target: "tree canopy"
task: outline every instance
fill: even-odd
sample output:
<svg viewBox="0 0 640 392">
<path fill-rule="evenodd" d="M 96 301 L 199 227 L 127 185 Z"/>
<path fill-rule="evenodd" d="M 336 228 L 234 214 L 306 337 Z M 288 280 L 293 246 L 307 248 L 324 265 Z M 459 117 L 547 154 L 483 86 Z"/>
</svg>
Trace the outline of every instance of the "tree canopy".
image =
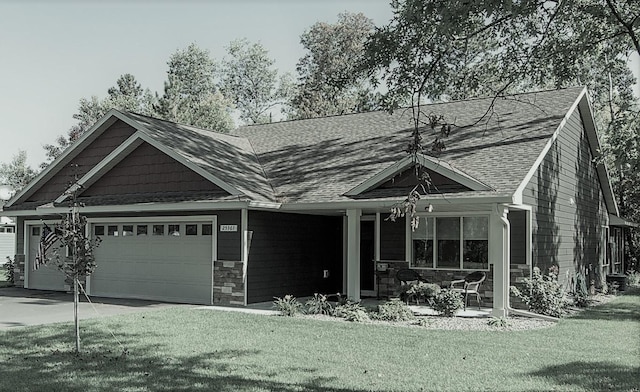
<svg viewBox="0 0 640 392">
<path fill-rule="evenodd" d="M 37 174 L 27 163 L 27 153 L 23 150 L 19 150 L 17 154 L 13 156 L 11 163 L 4 163 L 0 164 L 0 184 L 4 184 L 9 186 L 13 194 L 17 193 L 29 183 Z"/>
<path fill-rule="evenodd" d="M 297 68 L 299 79 L 291 100 L 291 118 L 306 118 L 372 110 L 377 107 L 376 97 L 359 65 L 366 40 L 373 31 L 374 25 L 372 21 L 361 13 L 343 13 L 338 15 L 338 21 L 334 24 L 319 22 L 313 25 L 301 35 L 300 41 L 307 53 L 298 61 Z"/>
</svg>

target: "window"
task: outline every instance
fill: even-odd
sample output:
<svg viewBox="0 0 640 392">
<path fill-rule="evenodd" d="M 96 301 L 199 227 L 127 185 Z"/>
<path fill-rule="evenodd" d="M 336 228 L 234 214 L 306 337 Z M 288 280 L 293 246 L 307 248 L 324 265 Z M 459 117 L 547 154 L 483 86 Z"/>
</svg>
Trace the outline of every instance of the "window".
<svg viewBox="0 0 640 392">
<path fill-rule="evenodd" d="M 123 225 L 122 231 L 122 235 L 125 236 L 134 236 L 133 225 Z"/>
<path fill-rule="evenodd" d="M 148 226 L 146 225 L 137 225 L 136 230 L 136 234 L 139 236 L 146 236 L 147 234 Z"/>
<path fill-rule="evenodd" d="M 110 225 L 108 226 L 107 227 L 107 235 L 110 236 L 118 236 L 118 229 L 117 225 Z"/>
<path fill-rule="evenodd" d="M 164 225 L 153 225 L 153 235 L 161 236 L 164 235 Z"/>
<path fill-rule="evenodd" d="M 463 241 L 464 239 L 463 269 L 488 269 L 488 217 L 463 217 Z"/>
<path fill-rule="evenodd" d="M 412 241 L 412 252 L 411 267 L 418 268 L 432 268 L 478 270 L 488 270 L 488 216 L 471 216 L 469 217 L 420 217 L 418 228 L 413 232 L 409 231 Z"/>
<path fill-rule="evenodd" d="M 424 267 L 428 268 L 433 267 L 433 218 L 428 218 L 420 217 L 418 227 L 415 231 L 412 232 L 413 255 L 413 267 Z"/>
<path fill-rule="evenodd" d="M 168 234 L 174 236 L 180 236 L 180 225 L 176 224 L 169 224 L 168 227 Z"/>
<path fill-rule="evenodd" d="M 32 227 L 32 228 L 31 232 L 32 236 L 40 236 L 40 227 Z"/>
<path fill-rule="evenodd" d="M 99 236 L 104 236 L 104 230 L 105 230 L 104 226 L 100 225 L 96 225 L 98 226 L 94 226 L 94 235 Z"/>
<path fill-rule="evenodd" d="M 0 233 L 14 233 L 14 227 L 8 226 L 4 227 L 0 227 Z"/>
<path fill-rule="evenodd" d="M 212 234 L 212 224 L 203 224 L 202 227 L 202 235 L 209 236 L 213 235 Z"/>
<path fill-rule="evenodd" d="M 453 218 L 436 218 L 436 232 L 437 254 L 437 268 L 459 268 L 460 264 L 460 218 L 455 217 Z"/>
<path fill-rule="evenodd" d="M 198 225 L 196 224 L 187 224 L 185 227 L 185 234 L 188 236 L 194 236 L 198 234 Z"/>
</svg>

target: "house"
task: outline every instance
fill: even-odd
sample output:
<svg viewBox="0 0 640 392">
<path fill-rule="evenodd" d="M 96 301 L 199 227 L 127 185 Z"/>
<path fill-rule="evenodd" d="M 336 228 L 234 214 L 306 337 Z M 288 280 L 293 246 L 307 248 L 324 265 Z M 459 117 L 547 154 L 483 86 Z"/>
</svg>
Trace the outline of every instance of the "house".
<svg viewBox="0 0 640 392">
<path fill-rule="evenodd" d="M 43 222 L 55 222 L 68 211 L 69 184 L 78 178 L 77 193 L 92 234 L 103 239 L 96 253 L 98 268 L 87 280 L 88 291 L 93 296 L 141 298 L 190 303 L 243 305 L 272 300 L 274 296 L 343 292 L 355 299 L 393 289 L 393 271 L 412 267 L 430 281 L 444 284 L 471 271 L 487 271 L 483 295 L 498 317 L 509 312 L 509 285 L 529 275 L 533 266 L 559 266 L 561 279 L 568 284 L 578 270 L 599 281 L 612 269 L 610 246 L 620 240 L 614 226 L 619 215 L 606 168 L 598 161 L 599 145 L 586 88 L 536 92 L 496 99 L 479 99 L 422 106 L 423 113 L 439 116 L 452 128 L 439 155 L 420 154 L 418 164 L 429 173 L 432 185 L 417 203 L 421 222 L 414 232 L 406 220 L 393 222 L 387 219 L 391 207 L 402 201 L 416 181 L 412 160 L 405 151 L 412 131 L 411 110 L 364 113 L 242 127 L 229 136 L 113 109 L 5 205 L 5 214 L 17 217 L 17 259 L 23 270 L 21 278 L 26 288 L 64 290 L 64 279 L 50 267 L 31 270 Z M 423 139 L 428 145 L 433 137 L 427 129 Z"/>
<path fill-rule="evenodd" d="M 7 258 L 13 258 L 15 254 L 15 224 L 13 220 L 4 216 L 0 216 L 0 266 L 3 266 L 7 262 Z M 0 184 L 0 210 L 7 199 L 11 198 L 10 197 L 11 194 L 9 185 Z"/>
</svg>

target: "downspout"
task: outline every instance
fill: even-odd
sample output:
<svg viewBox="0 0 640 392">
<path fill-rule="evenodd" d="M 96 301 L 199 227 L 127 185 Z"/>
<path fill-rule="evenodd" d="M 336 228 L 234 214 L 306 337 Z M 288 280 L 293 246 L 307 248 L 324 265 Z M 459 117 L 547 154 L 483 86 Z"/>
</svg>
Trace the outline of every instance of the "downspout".
<svg viewBox="0 0 640 392">
<path fill-rule="evenodd" d="M 507 288 L 505 301 L 506 305 L 507 315 L 512 314 L 525 317 L 536 318 L 548 321 L 558 322 L 560 320 L 555 317 L 539 314 L 519 309 L 515 309 L 510 306 L 510 262 L 511 258 L 510 251 L 510 222 L 504 215 L 499 213 L 498 204 L 496 204 L 496 211 L 502 223 L 504 229 L 503 232 L 503 245 L 504 243 L 503 254 L 506 262 L 505 264 L 506 272 L 505 277 L 507 284 Z"/>
</svg>

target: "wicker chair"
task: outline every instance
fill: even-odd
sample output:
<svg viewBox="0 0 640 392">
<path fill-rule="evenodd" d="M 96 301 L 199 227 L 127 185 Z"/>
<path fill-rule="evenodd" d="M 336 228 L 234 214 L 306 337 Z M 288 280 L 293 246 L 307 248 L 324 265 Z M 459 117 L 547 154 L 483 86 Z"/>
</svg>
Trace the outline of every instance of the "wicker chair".
<svg viewBox="0 0 640 392">
<path fill-rule="evenodd" d="M 486 273 L 479 271 L 468 274 L 464 279 L 457 280 L 453 280 L 450 285 L 450 289 L 453 291 L 459 292 L 464 295 L 464 309 L 466 310 L 467 303 L 469 294 L 475 294 L 478 304 L 478 308 L 479 310 L 482 302 L 481 296 L 479 292 L 479 288 L 486 278 Z M 456 287 L 456 285 L 462 285 L 462 287 Z"/>
</svg>

